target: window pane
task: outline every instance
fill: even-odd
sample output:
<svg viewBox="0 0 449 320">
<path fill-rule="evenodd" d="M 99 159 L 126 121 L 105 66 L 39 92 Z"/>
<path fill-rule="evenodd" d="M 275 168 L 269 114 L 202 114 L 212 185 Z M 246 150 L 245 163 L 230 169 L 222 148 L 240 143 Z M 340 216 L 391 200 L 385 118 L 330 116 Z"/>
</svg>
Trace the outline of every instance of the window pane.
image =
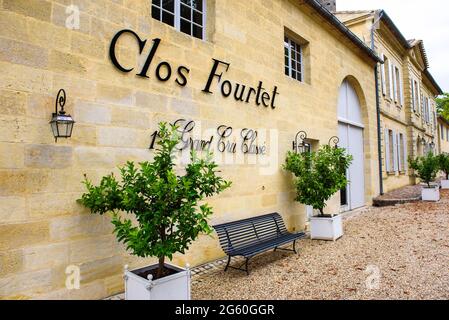
<svg viewBox="0 0 449 320">
<path fill-rule="evenodd" d="M 174 7 L 174 1 L 176 0 L 162 0 L 162 8 L 172 13 L 174 13 L 175 12 Z"/>
<path fill-rule="evenodd" d="M 285 57 L 284 55 L 285 70 L 285 74 L 299 81 L 302 81 L 302 55 L 301 46 L 293 41 L 289 39 L 285 35 L 284 40 L 284 49 Z"/>
<path fill-rule="evenodd" d="M 197 10 L 202 11 L 203 9 L 203 0 L 181 0 L 181 2 L 186 4 L 191 7 Z"/>
<path fill-rule="evenodd" d="M 202 28 L 195 25 L 193 25 L 193 36 L 197 38 L 202 39 L 203 37 L 203 30 Z"/>
<path fill-rule="evenodd" d="M 194 10 L 193 13 L 193 20 L 195 23 L 200 25 L 203 26 L 203 15 L 200 13 Z"/>
<path fill-rule="evenodd" d="M 162 22 L 163 22 L 172 26 L 174 26 L 174 15 L 165 11 L 163 11 L 162 14 Z"/>
<path fill-rule="evenodd" d="M 162 0 L 153 0 L 152 3 L 154 5 L 160 7 L 161 1 Z"/>
<path fill-rule="evenodd" d="M 192 19 L 191 16 L 191 8 L 190 8 L 183 4 L 181 4 L 181 17 L 186 19 L 190 21 Z"/>
<path fill-rule="evenodd" d="M 191 23 L 183 19 L 181 19 L 180 28 L 181 32 L 191 35 Z"/>
<path fill-rule="evenodd" d="M 154 6 L 152 8 L 152 17 L 155 19 L 160 21 L 161 20 L 160 13 L 160 9 Z"/>
</svg>

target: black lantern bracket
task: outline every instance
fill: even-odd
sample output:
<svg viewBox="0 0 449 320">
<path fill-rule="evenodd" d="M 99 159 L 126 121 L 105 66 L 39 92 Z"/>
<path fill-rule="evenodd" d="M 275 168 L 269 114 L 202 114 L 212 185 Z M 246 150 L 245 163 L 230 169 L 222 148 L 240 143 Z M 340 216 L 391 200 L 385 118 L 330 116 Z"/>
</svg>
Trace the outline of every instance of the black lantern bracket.
<svg viewBox="0 0 449 320">
<path fill-rule="evenodd" d="M 55 103 L 55 111 L 52 115 L 52 119 L 50 122 L 53 134 L 55 138 L 55 142 L 57 142 L 58 138 L 70 138 L 72 134 L 73 128 L 75 122 L 69 113 L 68 115 L 64 109 L 66 102 L 66 93 L 64 89 L 60 89 L 57 95 Z M 58 112 L 58 108 L 60 109 Z"/>
<path fill-rule="evenodd" d="M 328 144 L 331 147 L 338 148 L 339 146 L 340 141 L 339 137 L 335 136 L 334 136 L 330 138 Z"/>
<path fill-rule="evenodd" d="M 293 151 L 296 153 L 301 153 L 305 152 L 310 151 L 310 144 L 306 143 L 307 137 L 307 133 L 304 131 L 299 131 L 296 135 L 295 137 L 295 141 L 293 141 Z"/>
</svg>

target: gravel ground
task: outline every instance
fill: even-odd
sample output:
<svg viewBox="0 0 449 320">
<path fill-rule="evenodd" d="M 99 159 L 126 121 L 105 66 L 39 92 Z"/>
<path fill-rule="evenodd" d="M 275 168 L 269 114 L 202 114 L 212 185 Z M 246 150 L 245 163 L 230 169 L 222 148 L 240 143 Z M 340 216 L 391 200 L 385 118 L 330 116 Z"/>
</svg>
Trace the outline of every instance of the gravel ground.
<svg viewBox="0 0 449 320">
<path fill-rule="evenodd" d="M 222 268 L 212 268 L 203 274 L 196 276 L 192 284 L 192 299 L 233 299 L 237 300 L 284 299 L 298 300 L 307 299 L 449 299 L 449 191 L 442 191 L 442 200 L 438 203 L 414 203 L 382 208 L 369 208 L 345 220 L 345 236 L 335 243 L 331 242 L 304 240 L 299 242 L 300 253 L 269 252 L 254 258 L 250 263 L 251 276 L 231 269 L 225 274 Z"/>
</svg>

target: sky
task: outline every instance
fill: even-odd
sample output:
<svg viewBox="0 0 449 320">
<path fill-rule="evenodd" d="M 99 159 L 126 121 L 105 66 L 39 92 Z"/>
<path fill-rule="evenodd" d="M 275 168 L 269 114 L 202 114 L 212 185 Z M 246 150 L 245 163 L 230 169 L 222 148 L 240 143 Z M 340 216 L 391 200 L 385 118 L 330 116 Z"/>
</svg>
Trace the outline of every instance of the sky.
<svg viewBox="0 0 449 320">
<path fill-rule="evenodd" d="M 384 9 L 402 33 L 406 39 L 423 39 L 430 66 L 429 70 L 444 92 L 449 92 L 449 2 L 445 0 L 353 0 L 337 0 L 337 11 L 349 10 Z"/>
</svg>

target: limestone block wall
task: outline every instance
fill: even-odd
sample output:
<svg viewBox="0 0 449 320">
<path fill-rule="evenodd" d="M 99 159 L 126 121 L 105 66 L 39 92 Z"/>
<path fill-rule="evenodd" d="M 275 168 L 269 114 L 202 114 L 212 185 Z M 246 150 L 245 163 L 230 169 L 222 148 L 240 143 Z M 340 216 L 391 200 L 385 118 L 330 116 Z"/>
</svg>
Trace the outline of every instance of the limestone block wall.
<svg viewBox="0 0 449 320">
<path fill-rule="evenodd" d="M 203 41 L 185 35 L 151 17 L 149 0 L 0 0 L 0 186 L 0 299 L 97 299 L 123 291 L 122 270 L 125 264 L 136 267 L 152 263 L 153 259 L 140 259 L 130 256 L 115 239 L 108 217 L 94 216 L 75 202 L 84 191 L 81 182 L 85 173 L 95 182 L 129 160 L 140 161 L 151 160 L 152 154 L 148 147 L 158 122 L 192 118 L 205 131 L 225 124 L 236 128 L 253 128 L 265 133 L 269 152 L 266 157 L 245 156 L 241 162 L 221 166 L 223 177 L 233 181 L 233 187 L 220 196 L 209 200 L 215 210 L 211 224 L 272 212 L 280 212 L 291 230 L 302 230 L 305 224 L 304 206 L 295 203 L 291 176 L 280 169 L 296 133 L 302 129 L 322 145 L 338 133 L 337 118 L 337 101 L 340 84 L 349 76 L 359 95 L 364 111 L 365 132 L 366 204 L 378 193 L 377 142 L 373 64 L 340 34 L 301 2 L 282 0 L 264 1 L 208 0 L 207 39 Z M 118 71 L 110 61 L 108 53 L 111 38 L 124 28 L 133 30 L 143 39 L 161 38 L 161 44 L 146 79 Z M 212 57 L 230 63 L 230 69 L 223 77 L 235 83 L 243 83 L 255 87 L 262 80 L 267 91 L 278 86 L 279 94 L 275 110 L 250 103 L 237 103 L 232 97 L 224 98 L 215 83 L 213 95 L 202 92 L 213 63 Z M 284 37 L 285 27 L 309 42 L 310 83 L 300 83 L 284 75 Z M 67 91 L 67 110 L 77 122 L 71 139 L 54 141 L 49 125 L 57 92 L 61 87 Z M 174 263 L 197 265 L 223 256 L 216 238 L 203 236 L 197 241 L 186 255 L 176 257 Z M 155 65 L 165 60 L 173 66 L 189 65 L 188 85 L 181 87 L 172 80 L 162 83 L 154 75 Z M 124 65 L 137 67 L 140 57 L 133 37 L 124 37 L 118 47 L 118 57 Z M 68 265 L 80 267 L 81 283 L 79 290 L 69 290 L 66 286 Z M 79 29 L 71 30 L 66 27 L 69 4 L 79 9 Z M 339 211 L 337 196 L 328 207 L 328 211 Z"/>
</svg>

